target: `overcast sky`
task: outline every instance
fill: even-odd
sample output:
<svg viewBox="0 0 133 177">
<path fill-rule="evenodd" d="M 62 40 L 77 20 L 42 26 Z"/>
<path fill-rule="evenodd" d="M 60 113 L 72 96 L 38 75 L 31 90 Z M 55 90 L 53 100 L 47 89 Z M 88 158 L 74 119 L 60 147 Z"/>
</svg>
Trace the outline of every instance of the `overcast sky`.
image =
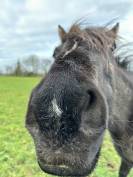
<svg viewBox="0 0 133 177">
<path fill-rule="evenodd" d="M 120 34 L 125 37 L 125 39 L 133 41 L 133 0 L 110 0 L 110 2 L 106 0 L 65 0 L 4 0 L 0 2 L 0 66 L 3 67 L 6 65 L 9 65 L 13 63 L 19 58 L 32 54 L 36 54 L 43 57 L 51 57 L 53 52 L 54 48 L 59 42 L 57 31 L 58 24 L 61 24 L 66 29 L 76 20 L 82 17 L 87 15 L 88 22 L 94 24 L 104 24 L 113 19 L 116 18 L 120 21 Z"/>
</svg>

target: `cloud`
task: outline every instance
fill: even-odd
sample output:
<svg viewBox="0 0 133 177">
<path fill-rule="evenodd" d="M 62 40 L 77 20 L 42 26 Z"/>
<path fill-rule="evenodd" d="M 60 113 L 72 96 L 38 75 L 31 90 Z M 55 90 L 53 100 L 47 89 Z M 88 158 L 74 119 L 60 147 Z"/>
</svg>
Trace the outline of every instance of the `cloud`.
<svg viewBox="0 0 133 177">
<path fill-rule="evenodd" d="M 128 41 L 129 41 L 133 42 L 133 27 L 132 23 L 133 19 L 133 13 L 131 12 L 129 12 L 125 17 L 120 25 L 120 34 L 123 35 L 124 38 Z"/>
<path fill-rule="evenodd" d="M 133 2 L 129 0 L 124 1 L 122 0 L 113 0 L 109 2 L 105 0 L 98 1 L 94 0 L 84 0 L 80 1 L 74 0 L 69 0 L 65 1 L 59 0 L 54 1 L 52 0 L 24 0 L 20 1 L 16 0 L 5 0 L 0 2 L 0 66 L 7 64 L 13 63 L 17 58 L 34 53 L 42 56 L 51 57 L 53 52 L 54 47 L 59 43 L 58 35 L 57 30 L 57 25 L 59 24 L 63 25 L 67 29 L 76 20 L 82 17 L 87 15 L 88 21 L 89 23 L 98 24 L 104 24 L 112 19 L 117 17 L 121 22 L 121 28 L 120 33 L 129 39 L 132 34 L 133 29 L 131 23 L 132 25 L 133 14 L 132 10 L 133 6 Z"/>
</svg>

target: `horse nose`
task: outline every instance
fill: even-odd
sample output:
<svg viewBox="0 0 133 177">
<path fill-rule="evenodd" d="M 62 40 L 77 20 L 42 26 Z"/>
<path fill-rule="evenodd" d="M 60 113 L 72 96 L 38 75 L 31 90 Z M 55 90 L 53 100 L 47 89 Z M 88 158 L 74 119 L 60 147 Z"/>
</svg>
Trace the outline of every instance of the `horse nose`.
<svg viewBox="0 0 133 177">
<path fill-rule="evenodd" d="M 78 131 L 78 126 L 72 121 L 68 120 L 65 122 L 66 121 L 60 122 L 60 126 L 59 129 L 55 129 L 53 133 L 54 133 L 56 139 L 62 144 L 65 144 L 63 143 L 71 141 Z"/>
<path fill-rule="evenodd" d="M 53 99 L 47 110 L 42 109 L 41 111 L 38 111 L 38 114 L 36 114 L 39 126 L 40 129 L 43 134 L 50 139 L 58 139 L 58 141 L 62 142 L 62 143 L 71 139 L 75 136 L 78 131 L 80 123 L 80 117 L 79 110 L 78 112 L 76 105 L 75 107 L 71 105 L 66 104 L 67 100 L 63 105 L 58 104 L 57 100 L 55 99 Z"/>
<path fill-rule="evenodd" d="M 62 144 L 64 144 L 66 142 L 71 141 L 74 136 L 76 136 L 77 131 L 78 133 L 79 124 L 77 118 L 78 117 L 73 117 L 70 115 L 62 114 L 62 116 L 60 117 L 54 116 L 47 119 L 40 119 L 38 123 L 39 123 L 39 125 L 40 129 L 44 136 L 46 136 L 49 140 L 50 141 L 57 140 Z"/>
</svg>

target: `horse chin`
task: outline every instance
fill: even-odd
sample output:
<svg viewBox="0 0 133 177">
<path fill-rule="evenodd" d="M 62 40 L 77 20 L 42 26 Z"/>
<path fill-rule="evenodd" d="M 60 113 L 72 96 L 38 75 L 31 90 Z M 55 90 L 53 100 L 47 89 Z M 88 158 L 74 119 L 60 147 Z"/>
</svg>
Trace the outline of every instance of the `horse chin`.
<svg viewBox="0 0 133 177">
<path fill-rule="evenodd" d="M 60 176 L 76 176 L 76 177 L 80 176 L 84 177 L 90 174 L 91 174 L 94 169 L 96 165 L 100 154 L 100 150 L 99 150 L 96 155 L 92 163 L 90 164 L 88 164 L 88 166 L 84 168 L 82 167 L 76 166 L 78 167 L 74 166 L 73 166 L 70 164 L 71 165 L 67 164 L 68 165 L 62 164 L 56 165 L 48 164 L 44 164 L 40 161 L 38 159 L 38 163 L 42 171 L 43 171 L 49 174 Z"/>
</svg>

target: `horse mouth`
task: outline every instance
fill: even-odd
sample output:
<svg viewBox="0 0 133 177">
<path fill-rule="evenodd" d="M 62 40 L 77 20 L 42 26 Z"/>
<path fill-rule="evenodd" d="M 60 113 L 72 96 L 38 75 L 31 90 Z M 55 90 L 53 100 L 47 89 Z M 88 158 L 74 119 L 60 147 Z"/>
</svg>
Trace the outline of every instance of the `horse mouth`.
<svg viewBox="0 0 133 177">
<path fill-rule="evenodd" d="M 56 159 L 56 161 L 49 162 L 49 163 L 43 160 L 38 158 L 38 163 L 42 171 L 44 171 L 46 173 L 58 176 L 69 176 L 84 177 L 90 174 L 94 169 L 96 165 L 99 158 L 100 153 L 100 149 L 99 149 L 91 163 L 86 163 L 88 164 L 84 163 L 86 162 L 78 163 L 78 160 L 76 163 L 65 161 L 65 162 L 61 159 L 62 160 L 58 159 L 58 164 Z"/>
<path fill-rule="evenodd" d="M 51 165 L 47 164 L 43 165 L 39 162 L 38 162 L 41 169 L 45 172 L 53 175 L 62 176 L 78 176 L 76 177 L 81 176 L 83 177 L 86 176 L 86 175 L 88 171 L 89 170 L 85 170 L 78 168 L 74 167 L 74 168 L 67 165 L 53 165 L 49 164 Z"/>
</svg>

